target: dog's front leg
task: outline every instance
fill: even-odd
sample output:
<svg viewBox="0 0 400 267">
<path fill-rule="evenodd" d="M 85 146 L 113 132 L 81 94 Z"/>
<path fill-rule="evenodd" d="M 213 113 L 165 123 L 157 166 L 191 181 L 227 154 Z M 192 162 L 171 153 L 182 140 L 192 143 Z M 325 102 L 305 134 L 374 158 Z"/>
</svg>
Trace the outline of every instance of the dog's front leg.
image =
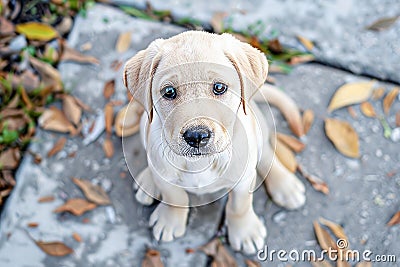
<svg viewBox="0 0 400 267">
<path fill-rule="evenodd" d="M 155 180 L 160 191 L 161 191 L 162 201 L 154 211 L 150 217 L 149 225 L 153 227 L 153 235 L 156 240 L 167 241 L 171 241 L 175 238 L 183 236 L 185 232 L 189 208 L 188 209 L 189 199 L 185 190 L 176 186 L 172 185 L 165 181 Z"/>
<path fill-rule="evenodd" d="M 255 182 L 256 171 L 255 170 L 251 177 L 245 178 L 230 192 L 226 208 L 226 213 L 229 241 L 233 249 L 238 250 L 242 250 L 248 254 L 253 254 L 262 248 L 265 242 L 266 233 L 266 229 L 264 225 L 255 213 L 253 209 L 253 194 L 249 191 L 252 187 L 251 184 Z"/>
</svg>

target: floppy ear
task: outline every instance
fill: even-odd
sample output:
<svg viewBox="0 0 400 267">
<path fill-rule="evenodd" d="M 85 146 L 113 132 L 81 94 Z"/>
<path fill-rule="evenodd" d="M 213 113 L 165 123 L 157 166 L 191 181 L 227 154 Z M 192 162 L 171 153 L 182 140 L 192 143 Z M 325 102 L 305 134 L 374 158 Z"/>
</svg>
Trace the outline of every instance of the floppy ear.
<svg viewBox="0 0 400 267">
<path fill-rule="evenodd" d="M 123 81 L 125 86 L 131 93 L 135 100 L 139 101 L 144 107 L 149 116 L 149 120 L 151 123 L 153 116 L 152 85 L 154 75 L 156 71 L 161 58 L 160 48 L 164 40 L 162 39 L 157 39 L 151 43 L 147 49 L 140 51 L 134 56 L 130 59 L 129 59 L 125 65 L 123 76 Z"/>
<path fill-rule="evenodd" d="M 245 115 L 246 113 L 246 103 L 264 83 L 267 77 L 268 71 L 268 63 L 264 53 L 248 44 L 240 41 L 230 34 L 221 34 L 227 41 L 224 51 L 225 55 L 232 64 L 238 74 L 241 88 L 241 101 Z"/>
</svg>

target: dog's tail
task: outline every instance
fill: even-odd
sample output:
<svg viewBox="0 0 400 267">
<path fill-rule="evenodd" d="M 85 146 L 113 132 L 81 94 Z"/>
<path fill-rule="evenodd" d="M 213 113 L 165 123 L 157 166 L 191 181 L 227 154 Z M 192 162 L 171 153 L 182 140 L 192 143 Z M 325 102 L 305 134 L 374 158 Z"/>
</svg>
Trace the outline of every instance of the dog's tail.
<svg viewBox="0 0 400 267">
<path fill-rule="evenodd" d="M 270 104 L 277 107 L 282 113 L 285 118 L 288 122 L 289 126 L 293 132 L 296 136 L 300 137 L 304 135 L 304 130 L 302 121 L 299 109 L 295 102 L 290 97 L 277 87 L 268 84 L 264 84 L 257 92 L 252 99 L 257 102 L 263 102 L 267 101 Z"/>
</svg>

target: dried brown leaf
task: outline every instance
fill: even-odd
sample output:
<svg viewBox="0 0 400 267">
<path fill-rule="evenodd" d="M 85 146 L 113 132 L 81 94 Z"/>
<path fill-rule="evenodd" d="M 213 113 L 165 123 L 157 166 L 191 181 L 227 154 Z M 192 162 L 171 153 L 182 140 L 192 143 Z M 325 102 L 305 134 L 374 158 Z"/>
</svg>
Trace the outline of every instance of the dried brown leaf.
<svg viewBox="0 0 400 267">
<path fill-rule="evenodd" d="M 372 101 L 373 100 L 375 101 L 381 98 L 382 98 L 385 93 L 385 89 L 382 87 L 380 87 L 374 90 L 373 91 L 371 99 L 372 97 Z"/>
<path fill-rule="evenodd" d="M 321 225 L 316 221 L 315 220 L 313 224 L 314 228 L 314 231 L 317 238 L 318 243 L 323 250 L 335 249 L 336 247 L 336 242 L 335 242 L 327 231 L 321 227 Z"/>
<path fill-rule="evenodd" d="M 76 101 L 76 98 L 70 95 L 64 95 L 63 98 L 63 111 L 66 116 L 70 122 L 71 122 L 75 125 L 78 125 L 80 121 L 82 114 L 82 110 L 80 106 Z"/>
<path fill-rule="evenodd" d="M 400 127 L 400 112 L 399 110 L 396 114 L 395 121 L 395 123 L 396 127 Z"/>
<path fill-rule="evenodd" d="M 342 260 L 338 260 L 336 263 L 336 267 L 351 267 L 350 263 L 349 263 L 346 261 Z"/>
<path fill-rule="evenodd" d="M 20 89 L 20 93 L 22 100 L 26 106 L 27 109 L 32 109 L 34 105 L 32 103 L 27 93 L 26 92 L 25 88 L 21 87 Z"/>
<path fill-rule="evenodd" d="M 310 62 L 315 60 L 315 56 L 310 54 L 305 54 L 307 55 L 300 55 L 291 57 L 289 61 L 289 64 L 292 65 L 300 64 Z"/>
<path fill-rule="evenodd" d="M 42 203 L 51 202 L 55 200 L 55 197 L 52 195 L 48 195 L 50 196 L 44 196 L 39 198 L 38 201 L 40 203 Z"/>
<path fill-rule="evenodd" d="M 400 211 L 398 211 L 398 213 L 397 211 L 389 221 L 387 224 L 387 226 L 393 226 L 400 223 Z"/>
<path fill-rule="evenodd" d="M 82 238 L 81 237 L 78 233 L 74 232 L 72 235 L 72 236 L 76 241 L 80 243 L 81 241 L 82 243 Z"/>
<path fill-rule="evenodd" d="M 222 33 L 224 30 L 224 26 L 223 22 L 225 18 L 228 14 L 225 12 L 215 12 L 212 17 L 210 23 L 215 33 Z"/>
<path fill-rule="evenodd" d="M 349 157 L 356 158 L 360 157 L 359 148 L 359 142 L 358 135 L 350 124 L 347 122 L 336 119 L 327 118 L 325 121 L 325 132 L 327 136 L 338 150 L 340 152 L 344 155 Z"/>
<path fill-rule="evenodd" d="M 283 143 L 278 139 L 277 140 L 275 153 L 277 157 L 287 169 L 293 173 L 295 173 L 298 165 L 297 161 L 293 152 Z"/>
<path fill-rule="evenodd" d="M 311 51 L 314 47 L 314 46 L 313 42 L 306 38 L 302 36 L 298 35 L 296 36 L 299 41 L 304 47 L 305 48 L 309 51 Z"/>
<path fill-rule="evenodd" d="M 141 265 L 143 267 L 162 267 L 165 265 L 162 263 L 161 256 L 161 255 L 159 251 L 152 249 L 148 249 L 146 252 L 146 253 Z"/>
<path fill-rule="evenodd" d="M 55 209 L 53 212 L 57 213 L 62 212 L 69 212 L 77 216 L 79 216 L 83 214 L 88 211 L 92 210 L 97 207 L 95 203 L 89 202 L 84 199 L 76 198 L 72 199 L 70 199 L 65 203 L 61 206 Z"/>
<path fill-rule="evenodd" d="M 328 195 L 330 190 L 329 189 L 328 185 L 324 181 L 317 177 L 313 175 L 306 173 L 300 165 L 298 167 L 298 171 L 300 172 L 303 177 L 305 177 L 315 190 L 321 192 L 326 195 Z"/>
<path fill-rule="evenodd" d="M 374 117 L 378 116 L 377 115 L 374 108 L 370 102 L 363 102 L 360 106 L 361 111 L 365 116 L 374 118 Z"/>
<path fill-rule="evenodd" d="M 125 33 L 121 33 L 118 38 L 116 44 L 116 51 L 120 53 L 127 51 L 131 43 L 131 32 L 123 32 Z"/>
<path fill-rule="evenodd" d="M 339 225 L 333 222 L 323 218 L 319 218 L 319 222 L 324 225 L 328 227 L 337 238 L 342 239 L 347 241 L 347 247 L 349 243 L 347 235 L 345 233 L 343 228 Z"/>
<path fill-rule="evenodd" d="M 41 78 L 42 83 L 44 88 L 49 88 L 54 91 L 57 92 L 61 91 L 63 87 L 62 82 L 61 76 L 57 69 L 56 69 L 52 66 L 49 64 L 39 60 L 33 57 L 29 57 L 29 60 L 32 65 L 38 72 Z"/>
<path fill-rule="evenodd" d="M 60 39 L 60 45 L 62 48 L 62 53 L 60 59 L 62 61 L 72 61 L 80 63 L 85 63 L 94 64 L 98 65 L 100 62 L 98 59 L 92 56 L 87 55 L 83 54 L 69 46 L 68 45 L 66 40 L 62 39 Z"/>
<path fill-rule="evenodd" d="M 27 225 L 28 227 L 33 228 L 37 228 L 39 225 L 39 223 L 35 222 L 29 222 Z"/>
<path fill-rule="evenodd" d="M 47 157 L 51 157 L 56 154 L 63 149 L 66 143 L 67 139 L 64 137 L 60 137 L 62 138 L 59 138 L 52 148 L 47 154 Z"/>
<path fill-rule="evenodd" d="M 226 266 L 234 267 L 238 265 L 237 264 L 235 260 L 232 256 L 226 249 L 218 238 L 215 238 L 206 244 L 201 247 L 200 246 L 200 250 L 204 252 L 207 255 L 213 258 L 213 262 L 212 262 L 211 266 L 221 267 Z"/>
<path fill-rule="evenodd" d="M 51 242 L 35 241 L 36 245 L 43 251 L 47 254 L 52 256 L 56 256 L 60 257 L 68 255 L 73 253 L 74 251 L 69 247 L 64 244 L 64 243 L 56 241 L 57 242 Z"/>
<path fill-rule="evenodd" d="M 103 150 L 105 154 L 106 157 L 109 158 L 113 157 L 114 153 L 114 146 L 112 141 L 110 140 L 112 139 L 106 138 L 103 143 Z"/>
<path fill-rule="evenodd" d="M 383 100 L 383 109 L 385 114 L 388 115 L 391 107 L 395 99 L 399 93 L 400 89 L 397 87 L 395 87 L 387 94 Z"/>
<path fill-rule="evenodd" d="M 99 205 L 107 205 L 111 204 L 110 198 L 107 194 L 100 186 L 92 184 L 90 181 L 78 178 L 73 177 L 72 180 L 83 192 L 86 198 L 90 201 L 95 203 Z"/>
<path fill-rule="evenodd" d="M 108 99 L 114 94 L 115 90 L 115 80 L 111 80 L 107 82 L 106 82 L 104 86 L 103 93 L 104 98 L 107 99 Z"/>
<path fill-rule="evenodd" d="M 140 122 L 140 118 L 144 111 L 142 106 L 138 102 L 134 101 L 135 102 L 131 102 L 120 110 L 117 114 L 115 120 L 114 126 L 116 135 L 118 136 L 122 136 L 126 137 L 134 134 L 139 131 Z M 126 116 L 127 113 L 130 116 Z"/>
<path fill-rule="evenodd" d="M 304 134 L 307 134 L 309 131 L 314 121 L 314 113 L 313 111 L 308 109 L 309 110 L 305 110 L 303 114 L 302 121 L 304 130 Z"/>
<path fill-rule="evenodd" d="M 367 27 L 366 28 L 366 29 L 376 31 L 380 31 L 385 30 L 392 26 L 397 20 L 400 17 L 398 16 L 393 16 L 395 17 L 390 17 L 382 18 L 377 20 Z"/>
<path fill-rule="evenodd" d="M 369 260 L 368 262 L 364 261 L 362 262 L 360 262 L 355 265 L 355 267 L 372 267 L 372 264 Z"/>
<path fill-rule="evenodd" d="M 13 169 L 17 168 L 21 157 L 20 152 L 18 148 L 10 148 L 6 150 L 5 150 L 0 153 L 0 169 Z"/>
<path fill-rule="evenodd" d="M 279 39 L 276 38 L 271 40 L 268 43 L 268 48 L 271 52 L 276 53 L 278 54 L 283 53 L 283 47 L 279 40 Z M 260 49 L 261 51 L 261 45 L 258 38 L 254 38 L 254 40 L 257 40 L 257 45 L 254 45 L 255 47 Z"/>
<path fill-rule="evenodd" d="M 371 82 L 355 82 L 346 84 L 340 87 L 335 93 L 328 107 L 328 112 L 332 112 L 332 111 L 342 107 L 354 104 L 360 103 L 368 99 L 372 93 L 374 82 L 370 81 Z"/>
<path fill-rule="evenodd" d="M 112 131 L 113 118 L 114 114 L 114 110 L 112 105 L 108 103 L 105 107 L 104 109 L 105 121 L 105 125 L 106 133 L 109 135 L 111 135 Z"/>
<path fill-rule="evenodd" d="M 303 143 L 299 140 L 292 136 L 280 133 L 277 133 L 277 139 L 283 143 L 287 146 L 292 150 L 297 153 L 301 152 L 305 148 L 305 144 Z"/>
<path fill-rule="evenodd" d="M 352 106 L 348 106 L 350 107 L 347 107 L 347 110 L 350 115 L 353 119 L 357 119 L 357 117 L 358 117 L 356 112 L 354 108 Z"/>
<path fill-rule="evenodd" d="M 68 132 L 74 135 L 78 132 L 62 111 L 53 106 L 48 109 L 45 110 L 39 118 L 38 120 L 39 124 L 43 129 L 66 133 Z"/>
<path fill-rule="evenodd" d="M 0 16 L 0 36 L 12 35 L 14 33 L 15 29 L 15 28 L 14 24 L 10 21 L 7 20 L 4 16 Z"/>
</svg>

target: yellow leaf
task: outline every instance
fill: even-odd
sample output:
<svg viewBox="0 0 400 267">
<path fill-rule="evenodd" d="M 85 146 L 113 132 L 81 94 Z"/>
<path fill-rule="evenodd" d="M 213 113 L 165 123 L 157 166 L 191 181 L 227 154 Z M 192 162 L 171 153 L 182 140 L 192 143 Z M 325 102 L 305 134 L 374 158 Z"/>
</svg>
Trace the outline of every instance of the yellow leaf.
<svg viewBox="0 0 400 267">
<path fill-rule="evenodd" d="M 360 106 L 360 108 L 363 114 L 368 117 L 376 117 L 376 113 L 371 103 L 367 102 L 363 102 Z"/>
<path fill-rule="evenodd" d="M 314 112 L 311 110 L 305 110 L 303 114 L 302 121 L 303 122 L 304 134 L 307 134 L 311 127 L 313 123 L 314 119 Z"/>
<path fill-rule="evenodd" d="M 325 121 L 325 130 L 327 137 L 331 140 L 334 145 L 343 155 L 354 158 L 358 158 L 360 156 L 359 151 L 359 144 L 358 135 L 350 124 L 344 121 L 341 121 L 337 119 L 333 119 L 327 118 Z"/>
<path fill-rule="evenodd" d="M 361 82 L 349 83 L 342 86 L 336 91 L 330 103 L 328 108 L 328 112 L 331 112 L 336 109 L 353 104 L 360 103 L 367 100 L 370 96 L 372 92 L 374 82 L 373 81 L 369 82 Z"/>
<path fill-rule="evenodd" d="M 349 243 L 348 241 L 348 238 L 344 232 L 344 229 L 339 225 L 333 222 L 323 218 L 319 218 L 320 223 L 328 227 L 337 238 L 345 240 L 347 243 L 347 247 Z"/>
<path fill-rule="evenodd" d="M 388 114 L 391 107 L 395 99 L 399 93 L 399 88 L 397 87 L 395 87 L 386 95 L 383 101 L 383 108 L 386 115 Z"/>
<path fill-rule="evenodd" d="M 321 227 L 321 225 L 316 221 L 313 222 L 314 230 L 315 234 L 317 238 L 317 240 L 321 248 L 322 249 L 327 251 L 333 248 L 336 248 L 336 242 L 335 242 L 327 231 Z"/>
<path fill-rule="evenodd" d="M 298 165 L 294 153 L 283 143 L 278 139 L 277 140 L 276 145 L 276 149 L 275 153 L 277 157 L 287 169 L 293 173 L 295 173 Z"/>
<path fill-rule="evenodd" d="M 116 45 L 116 51 L 120 53 L 127 51 L 130 45 L 131 41 L 131 32 L 124 32 L 119 35 Z"/>
<path fill-rule="evenodd" d="M 314 47 L 314 46 L 313 42 L 306 38 L 299 35 L 296 36 L 300 43 L 309 51 L 311 51 Z"/>
<path fill-rule="evenodd" d="M 58 37 L 58 33 L 57 32 L 54 28 L 49 25 L 41 23 L 35 22 L 27 22 L 29 23 L 20 24 L 16 25 L 16 31 L 21 34 L 25 35 L 27 38 L 31 40 L 48 41 Z"/>
</svg>

